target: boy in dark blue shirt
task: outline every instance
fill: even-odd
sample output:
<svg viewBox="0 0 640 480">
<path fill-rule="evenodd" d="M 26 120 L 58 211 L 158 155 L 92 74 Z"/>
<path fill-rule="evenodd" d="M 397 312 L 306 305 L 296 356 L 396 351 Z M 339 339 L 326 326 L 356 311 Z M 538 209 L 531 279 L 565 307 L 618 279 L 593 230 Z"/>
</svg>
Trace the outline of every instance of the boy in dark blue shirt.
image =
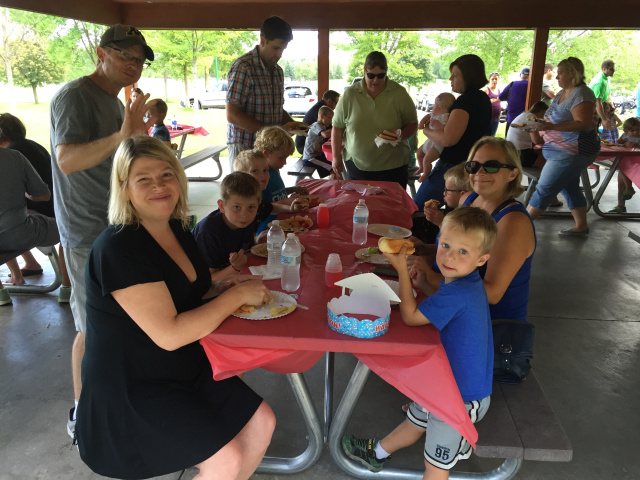
<svg viewBox="0 0 640 480">
<path fill-rule="evenodd" d="M 147 114 L 147 122 L 153 125 L 150 136 L 166 142 L 170 145 L 171 142 L 170 133 L 168 129 L 164 123 L 168 110 L 167 104 L 160 98 L 152 100 L 156 102 L 149 110 Z"/>
<path fill-rule="evenodd" d="M 439 268 L 444 277 L 437 292 L 417 305 L 412 292 L 412 284 L 406 261 L 406 245 L 397 255 L 385 254 L 399 274 L 400 309 L 404 323 L 413 326 L 432 324 L 440 331 L 440 336 L 463 401 L 473 423 L 482 419 L 489 407 L 493 373 L 493 342 L 490 313 L 486 292 L 477 268 L 486 263 L 497 234 L 497 224 L 486 211 L 474 207 L 458 207 L 443 218 L 436 259 Z M 449 471 L 459 460 L 469 458 L 472 447 L 456 430 L 414 402 L 409 407 L 406 420 L 379 442 L 375 439 L 361 439 L 348 434 L 343 437 L 342 446 L 346 454 L 372 471 L 380 471 L 386 458 L 396 451 L 414 443 L 426 432 L 424 453 L 426 473 L 424 478 L 447 479 Z"/>
<path fill-rule="evenodd" d="M 221 198 L 218 202 L 219 209 L 214 211 L 199 222 L 193 230 L 193 234 L 202 256 L 210 269 L 213 281 L 219 281 L 231 275 L 238 273 L 247 262 L 247 256 L 243 253 L 251 248 L 254 244 L 255 225 L 254 221 L 262 198 L 259 181 L 249 174 L 244 172 L 233 172 L 225 177 L 221 184 L 220 192 Z"/>
</svg>

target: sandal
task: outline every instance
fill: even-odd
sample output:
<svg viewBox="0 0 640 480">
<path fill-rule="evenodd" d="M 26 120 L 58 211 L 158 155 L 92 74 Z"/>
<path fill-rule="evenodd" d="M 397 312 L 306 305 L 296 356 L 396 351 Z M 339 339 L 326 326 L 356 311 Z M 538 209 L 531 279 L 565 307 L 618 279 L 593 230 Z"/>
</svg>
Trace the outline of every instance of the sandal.
<svg viewBox="0 0 640 480">
<path fill-rule="evenodd" d="M 21 270 L 23 277 L 35 276 L 42 275 L 43 273 L 43 269 L 21 269 Z M 8 277 L 10 278 L 11 274 L 9 273 Z"/>
</svg>

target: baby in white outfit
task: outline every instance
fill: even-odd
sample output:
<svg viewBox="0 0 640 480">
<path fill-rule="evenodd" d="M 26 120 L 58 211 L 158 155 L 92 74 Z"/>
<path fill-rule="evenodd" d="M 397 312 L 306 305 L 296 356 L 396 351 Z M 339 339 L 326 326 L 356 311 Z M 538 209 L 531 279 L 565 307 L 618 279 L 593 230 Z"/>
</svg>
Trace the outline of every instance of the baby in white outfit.
<svg viewBox="0 0 640 480">
<path fill-rule="evenodd" d="M 444 147 L 435 143 L 428 138 L 418 150 L 417 157 L 419 167 L 416 174 L 422 174 L 418 180 L 419 184 L 426 179 L 430 174 L 432 163 L 438 159 Z M 450 110 L 455 100 L 454 94 L 444 92 L 440 94 L 436 97 L 435 102 L 433 107 L 429 124 L 429 129 L 434 130 L 442 130 L 448 119 Z M 437 127 L 433 122 L 434 120 L 440 123 Z"/>
</svg>

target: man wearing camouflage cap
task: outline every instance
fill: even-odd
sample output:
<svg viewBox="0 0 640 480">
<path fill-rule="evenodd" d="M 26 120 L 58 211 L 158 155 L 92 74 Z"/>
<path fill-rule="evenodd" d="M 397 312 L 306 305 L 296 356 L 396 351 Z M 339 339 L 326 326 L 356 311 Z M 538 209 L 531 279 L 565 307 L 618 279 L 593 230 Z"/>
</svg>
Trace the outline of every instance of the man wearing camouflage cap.
<svg viewBox="0 0 640 480">
<path fill-rule="evenodd" d="M 139 96 L 134 102 L 128 101 L 126 107 L 117 97 L 122 88 L 138 81 L 144 68 L 154 59 L 154 54 L 139 31 L 131 26 L 118 24 L 110 27 L 102 36 L 97 52 L 98 61 L 94 72 L 66 84 L 53 97 L 50 108 L 50 137 L 56 219 L 72 286 L 70 303 L 77 332 L 72 351 L 72 368 L 75 400 L 77 405 L 81 388 L 81 364 L 84 353 L 86 318 L 85 265 L 93 242 L 107 226 L 110 175 L 113 155 L 123 139 L 148 132 L 143 118 L 150 105 L 146 103 L 150 95 Z M 75 439 L 75 407 L 70 410 L 67 425 L 68 434 Z"/>
</svg>

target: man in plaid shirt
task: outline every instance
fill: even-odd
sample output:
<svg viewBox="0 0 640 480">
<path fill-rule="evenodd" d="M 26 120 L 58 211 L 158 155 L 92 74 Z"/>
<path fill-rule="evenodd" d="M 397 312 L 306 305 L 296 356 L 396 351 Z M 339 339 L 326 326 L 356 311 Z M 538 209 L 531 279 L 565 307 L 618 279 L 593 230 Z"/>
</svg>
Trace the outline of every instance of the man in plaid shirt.
<svg viewBox="0 0 640 480">
<path fill-rule="evenodd" d="M 282 125 L 287 129 L 291 129 L 286 124 L 293 120 L 283 108 L 284 100 L 284 76 L 282 68 L 277 64 L 288 44 L 293 37 L 290 25 L 278 16 L 271 16 L 262 23 L 260 34 L 260 43 L 233 63 L 228 74 L 228 88 L 226 102 L 226 112 L 228 124 L 227 139 L 230 167 L 233 172 L 232 162 L 239 152 L 253 147 L 257 131 L 265 125 Z"/>
</svg>

